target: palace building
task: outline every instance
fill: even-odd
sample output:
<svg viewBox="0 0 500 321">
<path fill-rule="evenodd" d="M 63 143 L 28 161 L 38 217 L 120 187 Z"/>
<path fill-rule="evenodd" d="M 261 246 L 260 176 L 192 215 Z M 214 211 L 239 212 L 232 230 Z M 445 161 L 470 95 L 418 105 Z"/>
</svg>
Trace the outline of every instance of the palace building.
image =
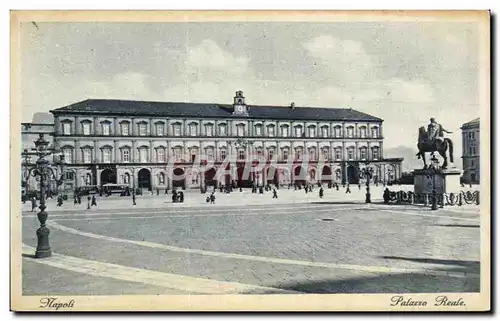
<svg viewBox="0 0 500 321">
<path fill-rule="evenodd" d="M 358 184 L 362 167 L 373 167 L 373 181 L 386 182 L 400 177 L 402 158 L 384 159 L 383 154 L 383 120 L 373 116 L 351 109 L 299 107 L 292 104 L 284 107 L 247 105 L 242 91 L 237 91 L 231 104 L 161 102 L 90 99 L 52 110 L 54 118 L 54 146 L 63 153 L 69 171 L 74 179 L 65 183 L 66 188 L 75 188 L 83 185 L 126 184 L 133 188 L 170 189 L 177 187 L 202 188 L 207 185 L 223 185 L 233 182 L 240 186 L 270 183 L 285 185 L 301 182 L 331 182 Z M 244 169 L 256 155 L 265 159 L 262 169 L 245 176 Z M 235 155 L 235 162 L 230 164 L 223 163 L 229 155 Z M 223 177 L 217 174 L 221 166 L 226 167 Z M 201 170 L 191 170 L 196 162 L 201 165 Z"/>
</svg>

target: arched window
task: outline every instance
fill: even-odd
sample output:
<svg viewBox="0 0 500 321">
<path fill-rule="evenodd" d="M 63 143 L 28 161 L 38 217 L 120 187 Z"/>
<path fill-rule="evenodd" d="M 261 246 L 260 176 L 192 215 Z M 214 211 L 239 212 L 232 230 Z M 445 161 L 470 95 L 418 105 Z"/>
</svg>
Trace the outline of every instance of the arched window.
<svg viewBox="0 0 500 321">
<path fill-rule="evenodd" d="M 315 147 L 311 147 L 310 149 L 309 147 L 309 159 L 312 161 L 316 161 L 317 159 L 317 152 Z"/>
<path fill-rule="evenodd" d="M 337 161 L 342 160 L 342 148 L 338 147 L 336 148 L 335 149 L 335 160 Z"/>
<path fill-rule="evenodd" d="M 214 135 L 213 130 L 213 124 L 209 123 L 210 124 L 205 124 L 205 135 L 208 136 L 212 136 Z"/>
<path fill-rule="evenodd" d="M 378 138 L 379 134 L 379 130 L 377 126 L 376 128 L 375 126 L 371 128 L 371 134 L 372 138 Z"/>
<path fill-rule="evenodd" d="M 288 137 L 289 135 L 289 126 L 287 125 L 282 125 L 281 128 L 281 136 L 284 137 Z"/>
<path fill-rule="evenodd" d="M 270 137 L 274 137 L 275 135 L 275 125 L 271 125 L 273 124 L 267 126 L 267 135 Z"/>
<path fill-rule="evenodd" d="M 263 134 L 263 129 L 262 124 L 256 124 L 255 127 L 255 136 L 262 136 Z"/>
<path fill-rule="evenodd" d="M 226 136 L 227 134 L 227 125 L 224 123 L 220 124 L 218 126 L 219 135 L 222 136 Z"/>
<path fill-rule="evenodd" d="M 296 147 L 295 150 L 295 160 L 301 160 L 303 156 L 303 147 Z"/>
<path fill-rule="evenodd" d="M 328 147 L 324 147 L 322 150 L 322 152 L 323 160 L 328 161 L 330 157 L 329 155 L 330 153 L 329 154 L 329 149 Z"/>
<path fill-rule="evenodd" d="M 360 138 L 366 138 L 367 134 L 367 131 L 366 126 L 363 126 L 359 127 L 359 132 Z"/>
<path fill-rule="evenodd" d="M 239 124 L 236 126 L 237 130 L 237 136 L 240 136 L 241 137 L 245 135 L 245 124 Z"/>
<path fill-rule="evenodd" d="M 281 156 L 282 161 L 287 161 L 289 157 L 289 148 L 283 148 L 282 151 L 282 158 Z"/>
<path fill-rule="evenodd" d="M 112 159 L 111 160 L 112 151 L 111 147 L 107 146 L 103 146 L 105 147 L 101 148 L 102 158 L 102 162 L 105 163 L 111 163 Z"/>
<path fill-rule="evenodd" d="M 148 148 L 146 146 L 143 146 L 139 147 L 139 162 L 142 163 L 147 163 L 148 161 Z"/>
<path fill-rule="evenodd" d="M 354 160 L 355 158 L 355 151 L 354 147 L 351 147 L 347 148 L 347 159 L 350 160 Z"/>
<path fill-rule="evenodd" d="M 349 138 L 353 138 L 354 136 L 354 126 L 348 126 L 347 128 L 346 126 L 347 137 Z"/>
<path fill-rule="evenodd" d="M 130 152 L 130 148 L 126 147 L 121 149 L 122 162 L 125 163 L 129 163 L 131 160 Z"/>
<path fill-rule="evenodd" d="M 190 150 L 190 159 L 192 163 L 193 161 L 193 164 L 196 160 L 197 154 L 198 156 L 198 148 L 196 147 L 191 147 Z"/>
<path fill-rule="evenodd" d="M 90 164 L 92 161 L 92 149 L 89 147 L 83 147 L 82 150 L 82 157 L 83 163 L 88 164 Z"/>
<path fill-rule="evenodd" d="M 219 149 L 219 159 L 220 157 L 219 161 L 224 161 L 227 155 L 227 152 L 226 147 L 223 147 Z"/>
<path fill-rule="evenodd" d="M 87 136 L 91 134 L 91 126 L 92 122 L 89 120 L 84 120 L 81 122 L 83 135 L 85 135 Z"/>
<path fill-rule="evenodd" d="M 144 121 L 142 121 L 138 123 L 138 128 L 139 136 L 146 136 L 147 134 L 147 123 Z"/>
<path fill-rule="evenodd" d="M 161 163 L 165 162 L 166 157 L 165 156 L 165 148 L 163 147 L 158 147 L 156 150 L 156 158 L 157 162 Z"/>
<path fill-rule="evenodd" d="M 372 148 L 372 159 L 377 160 L 378 160 L 380 156 L 379 152 L 379 148 L 380 147 L 376 146 Z"/>
<path fill-rule="evenodd" d="M 312 125 L 311 124 L 308 128 L 308 137 L 316 137 L 316 126 Z"/>
<path fill-rule="evenodd" d="M 101 127 L 102 135 L 107 136 L 111 135 L 110 134 L 110 132 L 111 122 L 106 120 L 101 122 Z"/>
<path fill-rule="evenodd" d="M 177 122 L 172 124 L 172 131 L 174 136 L 181 136 L 181 123 Z"/>
<path fill-rule="evenodd" d="M 322 126 L 321 129 L 322 138 L 323 137 L 325 138 L 329 136 L 328 133 L 329 135 L 328 130 L 329 130 L 328 126 L 324 125 L 326 126 Z"/>
<path fill-rule="evenodd" d="M 336 125 L 334 128 L 334 137 L 338 138 L 342 136 L 342 127 L 340 125 Z"/>
<path fill-rule="evenodd" d="M 155 123 L 156 135 L 159 136 L 164 136 L 164 128 L 165 126 L 164 122 L 157 122 Z"/>
<path fill-rule="evenodd" d="M 126 121 L 122 121 L 121 123 L 120 121 L 121 135 L 123 136 L 127 136 L 129 135 L 130 127 L 130 122 Z"/>
<path fill-rule="evenodd" d="M 194 122 L 191 122 L 189 125 L 189 135 L 192 136 L 198 136 L 198 124 Z"/>
<path fill-rule="evenodd" d="M 303 135 L 302 126 L 300 125 L 298 125 L 294 127 L 295 133 L 295 137 L 303 137 Z"/>
<path fill-rule="evenodd" d="M 367 154 L 367 148 L 365 147 L 361 147 L 359 148 L 360 154 L 360 159 L 362 160 L 366 160 L 368 155 Z"/>
<path fill-rule="evenodd" d="M 71 135 L 71 128 L 72 122 L 69 120 L 63 120 L 62 122 L 61 120 L 62 127 L 62 131 L 63 135 Z"/>
</svg>

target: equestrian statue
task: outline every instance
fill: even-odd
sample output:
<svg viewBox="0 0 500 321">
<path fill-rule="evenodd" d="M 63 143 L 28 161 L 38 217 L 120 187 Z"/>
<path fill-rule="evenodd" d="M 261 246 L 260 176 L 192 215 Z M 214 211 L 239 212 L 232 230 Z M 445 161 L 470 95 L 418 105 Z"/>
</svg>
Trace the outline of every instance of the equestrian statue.
<svg viewBox="0 0 500 321">
<path fill-rule="evenodd" d="M 427 128 L 427 132 L 424 126 L 420 127 L 419 130 L 418 142 L 417 147 L 419 151 L 416 155 L 418 158 L 423 157 L 424 169 L 428 169 L 426 161 L 425 153 L 431 152 L 433 156 L 436 151 L 440 154 L 444 161 L 441 167 L 442 169 L 446 169 L 448 165 L 448 159 L 446 155 L 447 151 L 449 148 L 450 160 L 453 164 L 453 143 L 451 139 L 443 137 L 443 133 L 453 133 L 444 129 L 442 125 L 436 122 L 435 118 L 431 118 L 430 123 Z"/>
</svg>

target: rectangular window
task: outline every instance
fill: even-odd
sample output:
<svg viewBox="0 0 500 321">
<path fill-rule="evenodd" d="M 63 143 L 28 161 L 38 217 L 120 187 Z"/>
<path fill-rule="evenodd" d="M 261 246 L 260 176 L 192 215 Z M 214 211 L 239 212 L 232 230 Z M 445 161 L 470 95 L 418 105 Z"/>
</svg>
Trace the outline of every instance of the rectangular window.
<svg viewBox="0 0 500 321">
<path fill-rule="evenodd" d="M 198 136 L 197 127 L 198 127 L 197 124 L 190 124 L 189 126 L 190 136 Z"/>
<path fill-rule="evenodd" d="M 371 129 L 372 133 L 371 133 L 373 138 L 377 138 L 378 136 L 378 128 L 373 128 Z"/>
<path fill-rule="evenodd" d="M 111 150 L 108 148 L 106 148 L 102 150 L 102 157 L 103 163 L 111 163 Z"/>
<path fill-rule="evenodd" d="M 282 136 L 284 137 L 288 137 L 289 135 L 288 130 L 288 126 L 284 126 L 283 128 L 282 126 Z"/>
<path fill-rule="evenodd" d="M 328 127 L 322 127 L 322 137 L 328 137 Z"/>
<path fill-rule="evenodd" d="M 226 125 L 220 125 L 219 128 L 219 135 L 223 136 L 227 135 L 227 130 Z"/>
<path fill-rule="evenodd" d="M 379 152 L 378 148 L 374 148 L 372 152 L 373 159 L 378 159 L 379 157 Z"/>
<path fill-rule="evenodd" d="M 353 160 L 354 158 L 354 150 L 352 149 L 348 149 L 348 160 Z"/>
<path fill-rule="evenodd" d="M 224 161 L 224 158 L 225 160 L 227 154 L 226 151 L 227 150 L 220 150 L 220 161 Z"/>
<path fill-rule="evenodd" d="M 296 150 L 295 154 L 295 158 L 296 160 L 300 160 L 302 158 L 302 154 L 301 150 Z"/>
<path fill-rule="evenodd" d="M 142 136 L 146 136 L 147 134 L 147 124 L 145 123 L 139 123 L 139 135 Z"/>
<path fill-rule="evenodd" d="M 308 136 L 311 137 L 315 137 L 315 128 L 313 127 L 309 127 L 309 131 Z"/>
<path fill-rule="evenodd" d="M 334 133 L 335 137 L 341 137 L 341 127 L 339 126 L 334 128 Z"/>
<path fill-rule="evenodd" d="M 360 136 L 361 138 L 365 138 L 366 136 L 366 129 L 365 127 L 361 127 L 359 130 L 360 132 Z"/>
<path fill-rule="evenodd" d="M 335 152 L 335 159 L 337 160 L 341 160 L 342 156 L 342 152 L 341 149 L 336 149 Z"/>
<path fill-rule="evenodd" d="M 366 148 L 361 148 L 360 151 L 360 158 L 363 160 L 367 159 L 366 158 L 366 153 L 367 155 L 366 150 Z"/>
<path fill-rule="evenodd" d="M 90 125 L 92 125 L 88 122 L 86 122 L 82 124 L 83 128 L 83 135 L 90 135 Z"/>
<path fill-rule="evenodd" d="M 140 148 L 139 151 L 139 158 L 141 163 L 146 163 L 147 161 L 147 149 L 145 148 Z"/>
<path fill-rule="evenodd" d="M 73 162 L 72 157 L 72 150 L 70 149 L 65 149 L 64 151 L 63 149 L 63 154 L 65 163 L 71 163 Z"/>
<path fill-rule="evenodd" d="M 71 124 L 69 123 L 63 123 L 63 135 L 70 135 L 71 133 Z"/>
<path fill-rule="evenodd" d="M 237 128 L 237 135 L 241 137 L 242 136 L 244 136 L 244 126 L 242 125 L 238 125 Z"/>
<path fill-rule="evenodd" d="M 347 137 L 349 138 L 353 138 L 354 134 L 354 128 L 352 127 L 348 127 L 347 130 Z"/>
<path fill-rule="evenodd" d="M 157 162 L 165 162 L 165 149 L 163 148 L 158 148 L 157 151 Z"/>
<path fill-rule="evenodd" d="M 323 152 L 323 158 L 324 160 L 328 160 L 329 158 L 329 151 L 328 149 L 324 149 Z"/>
<path fill-rule="evenodd" d="M 288 160 L 289 152 L 288 150 L 283 150 L 283 161 L 287 161 Z"/>
<path fill-rule="evenodd" d="M 174 124 L 173 127 L 174 136 L 181 136 L 181 125 L 179 124 Z"/>
<path fill-rule="evenodd" d="M 295 127 L 295 136 L 297 137 L 301 137 L 302 135 L 302 128 L 300 127 Z"/>
<path fill-rule="evenodd" d="M 206 136 L 213 136 L 213 125 L 209 124 L 204 126 L 206 127 L 205 128 Z"/>
<path fill-rule="evenodd" d="M 102 135 L 107 136 L 111 135 L 110 134 L 110 124 L 108 123 L 103 123 L 102 126 Z"/>
<path fill-rule="evenodd" d="M 238 150 L 238 159 L 240 160 L 244 160 L 245 158 L 245 150 Z"/>
<path fill-rule="evenodd" d="M 163 136 L 164 134 L 164 124 L 160 123 L 156 124 L 156 135 L 159 136 Z"/>
<path fill-rule="evenodd" d="M 180 148 L 176 148 L 173 150 L 174 154 L 174 160 L 178 161 L 179 159 L 180 161 L 181 154 L 181 150 Z"/>
<path fill-rule="evenodd" d="M 91 163 L 91 150 L 86 148 L 82 150 L 83 156 L 83 162 L 87 164 L 90 163 Z"/>
<path fill-rule="evenodd" d="M 130 150 L 128 149 L 123 149 L 122 152 L 122 162 L 126 163 L 130 162 Z"/>
<path fill-rule="evenodd" d="M 270 137 L 274 137 L 275 135 L 275 127 L 273 126 L 269 126 L 268 129 L 268 136 Z"/>
<path fill-rule="evenodd" d="M 259 125 L 255 127 L 255 135 L 260 136 L 262 135 L 262 126 Z"/>
<path fill-rule="evenodd" d="M 129 124 L 127 123 L 122 123 L 121 126 L 121 134 L 124 136 L 128 136 L 129 134 Z"/>
</svg>

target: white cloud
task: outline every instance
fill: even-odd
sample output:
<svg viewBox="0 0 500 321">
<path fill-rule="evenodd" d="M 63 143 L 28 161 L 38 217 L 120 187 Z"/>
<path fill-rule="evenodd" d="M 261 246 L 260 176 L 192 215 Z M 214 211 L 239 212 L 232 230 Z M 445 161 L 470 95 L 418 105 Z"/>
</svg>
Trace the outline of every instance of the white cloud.
<svg viewBox="0 0 500 321">
<path fill-rule="evenodd" d="M 303 46 L 307 51 L 310 56 L 317 59 L 328 67 L 328 72 L 335 73 L 333 76 L 348 81 L 352 84 L 354 82 L 358 83 L 364 81 L 372 76 L 372 71 L 374 63 L 371 57 L 365 50 L 361 43 L 353 40 L 344 40 L 327 35 L 323 35 L 315 38 L 310 41 L 303 44 Z"/>
<path fill-rule="evenodd" d="M 229 52 L 224 50 L 215 42 L 209 39 L 205 39 L 198 45 L 188 49 L 187 60 L 186 60 L 188 68 L 193 69 L 204 69 L 206 68 L 225 72 L 229 74 L 241 75 L 247 72 L 249 68 L 249 59 L 245 57 L 236 56 Z"/>
</svg>

